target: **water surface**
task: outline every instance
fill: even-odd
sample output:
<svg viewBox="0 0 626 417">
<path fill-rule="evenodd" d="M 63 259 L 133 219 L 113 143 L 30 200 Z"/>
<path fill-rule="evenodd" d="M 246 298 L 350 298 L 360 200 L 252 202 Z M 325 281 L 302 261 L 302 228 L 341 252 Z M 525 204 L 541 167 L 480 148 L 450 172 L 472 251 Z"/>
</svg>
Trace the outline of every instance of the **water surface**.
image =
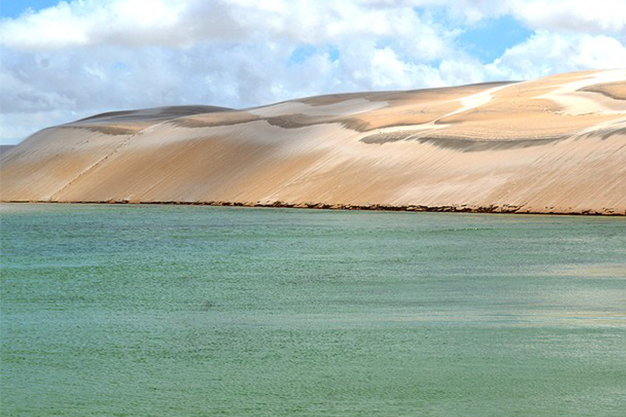
<svg viewBox="0 0 626 417">
<path fill-rule="evenodd" d="M 4 416 L 309 416 L 622 416 L 626 407 L 626 218 L 500 215 L 227 208 L 180 206 L 1 205 L 0 216 L 1 250 L 1 317 L 0 414 Z"/>
</svg>

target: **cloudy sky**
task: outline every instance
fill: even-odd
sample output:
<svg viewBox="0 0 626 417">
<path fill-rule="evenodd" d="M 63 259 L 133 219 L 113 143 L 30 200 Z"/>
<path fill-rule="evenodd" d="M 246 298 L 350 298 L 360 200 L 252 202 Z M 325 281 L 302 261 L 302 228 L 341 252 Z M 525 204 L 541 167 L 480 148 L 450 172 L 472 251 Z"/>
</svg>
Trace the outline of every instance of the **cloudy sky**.
<svg viewBox="0 0 626 417">
<path fill-rule="evenodd" d="M 508 79 L 525 79 L 574 70 L 626 67 L 626 0 L 229 0 L 3 0 L 0 9 L 0 144 L 17 143 L 38 129 L 105 111 L 179 104 L 211 104 L 239 108 L 323 93 L 375 90 L 410 89 Z"/>
</svg>

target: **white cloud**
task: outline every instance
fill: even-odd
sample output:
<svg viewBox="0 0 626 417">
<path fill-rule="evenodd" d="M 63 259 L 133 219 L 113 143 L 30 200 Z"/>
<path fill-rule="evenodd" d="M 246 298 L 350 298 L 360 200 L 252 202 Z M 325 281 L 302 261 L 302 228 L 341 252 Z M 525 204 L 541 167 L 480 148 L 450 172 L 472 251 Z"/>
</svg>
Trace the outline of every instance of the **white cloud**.
<svg viewBox="0 0 626 417">
<path fill-rule="evenodd" d="M 507 49 L 503 55 L 493 63 L 485 67 L 492 77 L 515 79 L 525 79 L 538 77 L 556 73 L 592 69 L 603 69 L 620 68 L 626 66 L 626 47 L 615 38 L 604 35 L 572 34 L 559 34 L 546 31 L 539 31 L 528 40 L 511 48 Z"/>
<path fill-rule="evenodd" d="M 510 2 L 511 12 L 518 18 L 526 23 L 530 28 L 557 31 L 565 31 L 581 33 L 606 34 L 619 34 L 623 36 L 626 29 L 626 0 L 527 0 L 520 2 Z"/>
<path fill-rule="evenodd" d="M 0 44 L 16 49 L 35 51 L 81 46 L 100 46 L 104 45 L 129 47 L 140 46 L 189 46 L 200 41 L 253 41 L 260 36 L 284 41 L 317 44 L 351 36 L 384 37 L 401 36 L 410 33 L 425 35 L 409 4 L 396 7 L 368 7 L 366 3 L 357 1 L 326 2 L 313 0 L 288 1 L 196 0 L 85 0 L 69 3 L 63 2 L 56 6 L 36 13 L 28 13 L 16 19 L 5 19 L 0 27 Z"/>
<path fill-rule="evenodd" d="M 194 103 L 241 107 L 318 94 L 363 90 L 406 89 L 478 82 L 490 79 L 523 79 L 556 72 L 591 68 L 626 67 L 623 42 L 626 38 L 626 0 L 596 0 L 592 3 L 580 0 L 455 0 L 346 0 L 342 1 L 296 0 L 79 0 L 0 21 L 0 109 L 0 141 L 16 141 L 42 127 L 108 110 Z M 456 40 L 460 33 L 482 20 L 508 14 L 538 32 L 518 45 L 513 45 L 494 63 L 484 63 L 459 48 Z M 296 59 L 291 56 L 305 46 L 308 52 Z"/>
<path fill-rule="evenodd" d="M 188 2 L 180 0 L 112 0 L 108 1 L 84 0 L 85 1 L 61 2 L 56 6 L 44 9 L 38 12 L 28 12 L 16 19 L 4 19 L 0 28 L 0 44 L 16 49 L 36 51 L 57 49 L 78 46 L 111 45 L 166 45 L 170 46 L 181 45 L 190 40 L 187 33 L 191 28 L 181 31 L 181 15 L 188 7 Z"/>
</svg>

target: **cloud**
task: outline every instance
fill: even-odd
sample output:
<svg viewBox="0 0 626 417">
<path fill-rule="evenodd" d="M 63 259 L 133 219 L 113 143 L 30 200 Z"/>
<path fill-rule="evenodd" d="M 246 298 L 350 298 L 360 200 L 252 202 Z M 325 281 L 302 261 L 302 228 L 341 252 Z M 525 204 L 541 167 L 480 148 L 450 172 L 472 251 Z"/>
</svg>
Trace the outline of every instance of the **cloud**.
<svg viewBox="0 0 626 417">
<path fill-rule="evenodd" d="M 596 0 L 593 8 L 583 1 L 498 0 L 349 0 L 334 2 L 308 0 L 77 0 L 10 19 L 0 19 L 0 130 L 2 143 L 20 141 L 24 135 L 49 125 L 110 110 L 193 103 L 245 107 L 316 94 L 365 90 L 409 89 L 479 82 L 494 79 L 523 79 L 568 70 L 626 66 L 624 48 L 626 13 L 621 13 L 626 1 Z M 465 49 L 458 37 L 480 24 L 489 35 L 490 22 L 501 16 L 509 16 L 511 22 L 531 28 L 535 34 L 512 46 L 493 62 L 484 62 Z"/>
<path fill-rule="evenodd" d="M 593 33 L 624 34 L 626 27 L 626 0 L 504 0 L 496 2 L 488 0 L 354 0 L 335 2 L 323 2 L 315 0 L 270 0 L 266 1 L 236 0 L 82 0 L 70 2 L 61 1 L 58 5 L 35 12 L 30 11 L 15 19 L 3 19 L 0 29 L 0 44 L 16 49 L 35 51 L 81 46 L 121 46 L 126 47 L 149 46 L 183 47 L 202 41 L 244 42 L 256 39 L 259 35 L 292 42 L 318 44 L 340 37 L 366 36 L 386 37 L 406 35 L 420 28 L 425 28 L 421 35 L 434 28 L 421 22 L 414 9 L 442 11 L 467 25 L 488 18 L 511 15 L 533 29 Z M 418 43 L 422 41 L 419 37 L 413 39 Z"/>
<path fill-rule="evenodd" d="M 530 28 L 554 31 L 565 31 L 573 33 L 610 34 L 623 36 L 626 29 L 626 0 L 554 0 L 550 1 L 542 0 L 528 0 L 520 2 L 511 2 L 510 11 Z"/>
<path fill-rule="evenodd" d="M 410 33 L 424 35 L 420 30 L 424 25 L 419 23 L 410 3 L 393 7 L 376 7 L 360 1 L 322 2 L 314 0 L 287 1 L 205 0 L 84 0 L 70 3 L 61 2 L 56 6 L 35 13 L 31 12 L 14 19 L 5 19 L 0 27 L 0 43 L 11 48 L 28 51 L 52 50 L 71 47 L 114 46 L 128 47 L 149 46 L 182 47 L 189 46 L 201 41 L 230 42 L 244 42 L 266 37 L 271 39 L 297 43 L 321 44 L 334 39 L 359 36 L 374 37 L 388 37 L 401 36 Z"/>
<path fill-rule="evenodd" d="M 538 77 L 556 73 L 593 69 L 603 69 L 620 68 L 626 66 L 626 47 L 615 38 L 604 35 L 574 34 L 559 34 L 541 30 L 526 41 L 507 49 L 503 55 L 492 63 L 485 66 L 492 77 L 511 79 L 525 79 Z"/>
<path fill-rule="evenodd" d="M 104 1 L 84 0 L 69 3 L 62 1 L 58 5 L 35 12 L 30 11 L 15 19 L 4 19 L 0 28 L 0 44 L 16 49 L 34 51 L 50 50 L 78 46 L 115 45 L 131 46 L 146 45 L 174 46 L 184 44 L 187 40 L 185 31 L 178 30 L 182 24 L 181 15 L 187 8 L 186 2 L 175 0 L 166 2 L 162 0 L 123 0 Z"/>
</svg>

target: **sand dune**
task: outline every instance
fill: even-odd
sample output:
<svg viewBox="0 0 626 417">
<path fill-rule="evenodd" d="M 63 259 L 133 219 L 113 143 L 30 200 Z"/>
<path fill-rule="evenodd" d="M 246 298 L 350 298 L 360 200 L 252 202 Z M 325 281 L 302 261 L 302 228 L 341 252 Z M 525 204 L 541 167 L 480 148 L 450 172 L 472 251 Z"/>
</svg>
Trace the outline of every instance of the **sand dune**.
<svg viewBox="0 0 626 417">
<path fill-rule="evenodd" d="M 8 152 L 16 146 L 14 145 L 0 145 L 0 155 L 1 155 Z"/>
<path fill-rule="evenodd" d="M 517 83 L 494 83 L 412 91 L 339 94 L 307 98 L 242 110 L 205 106 L 186 106 L 108 113 L 42 130 L 0 157 L 0 200 L 6 201 L 107 202 L 163 202 L 320 207 L 400 208 L 414 210 L 473 211 L 536 213 L 626 214 L 626 69 L 570 73 Z"/>
</svg>

